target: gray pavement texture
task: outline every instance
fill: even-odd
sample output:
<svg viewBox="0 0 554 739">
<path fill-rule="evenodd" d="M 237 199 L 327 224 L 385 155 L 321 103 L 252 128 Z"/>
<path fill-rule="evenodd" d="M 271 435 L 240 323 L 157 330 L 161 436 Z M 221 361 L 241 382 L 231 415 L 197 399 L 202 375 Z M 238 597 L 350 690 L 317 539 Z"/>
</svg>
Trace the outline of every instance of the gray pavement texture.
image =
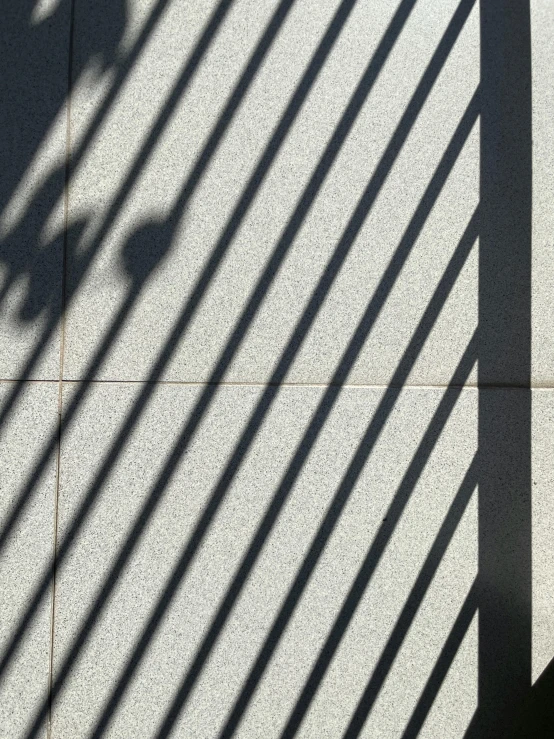
<svg viewBox="0 0 554 739">
<path fill-rule="evenodd" d="M 554 5 L 547 0 L 513 3 L 502 0 L 156 0 L 10 0 L 2 7 L 0 109 L 0 739 L 187 738 L 515 738 L 554 737 L 554 454 Z"/>
</svg>

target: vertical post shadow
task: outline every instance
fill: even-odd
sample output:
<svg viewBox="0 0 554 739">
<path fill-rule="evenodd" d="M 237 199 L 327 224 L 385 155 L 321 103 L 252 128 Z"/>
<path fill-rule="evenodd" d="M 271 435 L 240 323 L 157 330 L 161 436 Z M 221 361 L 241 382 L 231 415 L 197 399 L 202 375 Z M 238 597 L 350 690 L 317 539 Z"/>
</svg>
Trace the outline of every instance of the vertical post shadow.
<svg viewBox="0 0 554 739">
<path fill-rule="evenodd" d="M 509 730 L 505 739 L 527 739 L 531 737 L 549 737 L 553 735 L 554 719 L 554 660 L 552 660 L 528 693 L 517 707 Z"/>
<path fill-rule="evenodd" d="M 531 263 L 531 210 L 532 196 L 530 7 L 528 0 L 481 0 L 481 91 L 482 95 L 480 173 L 479 341 L 479 564 L 478 587 L 479 613 L 479 698 L 477 711 L 466 737 L 504 737 L 512 722 L 511 709 L 531 687 Z"/>
</svg>

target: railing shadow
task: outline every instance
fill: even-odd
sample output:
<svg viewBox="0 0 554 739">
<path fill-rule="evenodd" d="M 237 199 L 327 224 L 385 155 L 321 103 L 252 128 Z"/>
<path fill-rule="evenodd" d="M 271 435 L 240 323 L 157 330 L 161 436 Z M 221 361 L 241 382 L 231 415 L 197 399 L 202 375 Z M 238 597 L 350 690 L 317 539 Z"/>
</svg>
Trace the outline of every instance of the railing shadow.
<svg viewBox="0 0 554 739">
<path fill-rule="evenodd" d="M 479 616 L 479 707 L 468 736 L 504 736 L 511 722 L 511 710 L 531 687 L 531 583 L 532 579 L 531 480 L 531 231 L 532 201 L 531 77 L 530 6 L 529 2 L 507 3 L 494 1 L 481 3 L 481 72 L 483 103 L 481 115 L 480 184 L 481 218 L 479 264 L 479 561 L 478 590 Z"/>
<path fill-rule="evenodd" d="M 531 287 L 531 106 L 529 8 L 526 2 L 509 8 L 503 2 L 481 3 L 481 81 L 334 373 L 330 383 L 222 601 L 174 697 L 158 736 L 169 736 L 479 114 L 481 127 L 481 190 L 478 214 L 473 215 L 371 421 L 219 736 L 233 737 L 357 480 L 479 234 L 479 330 L 470 342 L 370 547 L 282 733 L 283 737 L 295 737 L 385 548 L 476 360 L 479 372 L 479 448 L 373 672 L 344 736 L 358 737 L 477 483 L 479 488 L 479 573 L 405 730 L 405 736 L 417 736 L 476 609 L 479 614 L 479 705 L 467 736 L 505 736 L 508 729 L 525 733 L 532 716 L 544 727 L 548 720 L 543 698 L 550 673 L 530 692 L 531 619 L 531 479 L 530 287 Z M 8 267 L 0 301 L 22 274 L 29 277 L 29 286 L 19 319 L 29 321 L 44 313 L 46 326 L 1 415 L 0 429 L 75 295 L 95 254 L 124 204 L 231 5 L 219 2 L 85 257 L 67 253 L 76 235 L 65 233 L 65 262 L 72 263 L 72 277 L 62 290 L 51 262 L 62 258 L 60 244 L 35 251 L 37 236 L 62 196 L 72 172 L 89 147 L 168 1 L 159 0 L 69 163 L 47 178 L 19 226 L 0 245 L 0 259 Z M 343 233 L 151 615 L 101 712 L 91 736 L 103 736 L 278 393 L 366 218 L 425 103 L 473 6 L 474 0 L 461 1 Z M 417 0 L 402 0 L 318 163 L 168 458 L 26 735 L 36 736 L 51 710 L 223 379 Z M 1 659 L 0 673 L 6 670 L 188 327 L 357 0 L 343 0 L 290 99 L 134 406 L 125 420 Z M 122 254 L 131 287 L 0 535 L 0 549 L 9 539 L 141 292 L 171 246 L 180 219 L 295 1 L 281 0 L 213 128 L 168 218 L 135 231 Z M 109 4 L 113 17 L 103 12 L 89 18 L 92 28 L 109 27 L 109 34 L 89 34 L 90 45 L 70 74 L 70 89 L 88 60 L 100 52 L 105 65 L 111 65 L 125 25 L 123 5 Z M 15 191 L 56 116 L 66 103 L 66 90 L 49 98 L 25 144 L 19 167 L 2 180 L 2 205 Z M 20 32 L 34 61 L 42 53 L 36 37 L 26 33 L 31 5 L 17 11 L 26 20 Z M 69 5 L 61 3 L 49 23 L 48 33 L 62 33 Z M 15 65 L 8 76 L 8 89 L 18 81 L 22 69 Z M 106 39 L 104 48 L 96 49 L 95 38 Z M 22 110 L 33 104 L 21 98 Z"/>
</svg>

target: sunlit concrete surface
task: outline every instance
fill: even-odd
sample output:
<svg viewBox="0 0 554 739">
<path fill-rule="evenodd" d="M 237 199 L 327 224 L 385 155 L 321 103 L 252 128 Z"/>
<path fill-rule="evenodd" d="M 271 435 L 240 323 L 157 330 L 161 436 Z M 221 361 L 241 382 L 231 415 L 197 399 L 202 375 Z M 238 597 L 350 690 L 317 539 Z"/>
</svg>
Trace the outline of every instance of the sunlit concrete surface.
<svg viewBox="0 0 554 739">
<path fill-rule="evenodd" d="M 265 739 L 554 737 L 554 711 L 547 697 L 554 678 L 554 331 L 554 5 L 546 0 L 512 3 L 495 0 L 105 0 L 7 0 L 0 31 L 0 596 L 0 738 L 42 739 L 131 738 Z"/>
</svg>

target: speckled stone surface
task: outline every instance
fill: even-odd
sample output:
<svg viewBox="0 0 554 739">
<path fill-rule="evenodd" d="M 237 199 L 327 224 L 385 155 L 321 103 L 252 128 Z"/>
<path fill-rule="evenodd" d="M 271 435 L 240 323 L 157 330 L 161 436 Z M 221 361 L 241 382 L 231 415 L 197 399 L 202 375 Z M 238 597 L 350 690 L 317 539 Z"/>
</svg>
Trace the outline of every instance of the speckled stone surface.
<svg viewBox="0 0 554 739">
<path fill-rule="evenodd" d="M 348 371 L 352 383 L 385 384 L 393 379 L 395 368 L 464 233 L 477 204 L 479 177 L 477 106 L 470 104 L 479 82 L 478 8 L 453 0 L 392 3 L 307 0 L 300 2 L 246 2 L 232 4 L 194 74 L 188 61 L 202 38 L 212 4 L 170 3 L 75 172 L 70 189 L 70 222 L 85 221 L 87 226 L 72 243 L 69 282 L 79 279 L 79 254 L 95 253 L 69 309 L 66 336 L 65 378 L 79 379 L 92 370 L 99 379 L 122 380 L 161 377 L 175 381 L 203 381 L 264 382 L 272 379 L 283 353 L 288 353 L 286 374 L 288 381 L 328 383 L 366 311 L 372 319 Z M 477 244 L 451 275 L 443 307 L 430 326 L 408 382 L 431 385 L 447 382 L 477 322 Z M 86 68 L 71 105 L 75 146 L 117 78 L 117 71 L 103 73 L 93 64 Z M 133 48 L 150 4 L 134 4 L 122 48 Z M 86 50 L 86 3 L 77 2 L 75 46 Z M 116 325 L 117 338 L 105 345 L 105 336 Z M 154 147 L 148 140 L 160 115 Z M 157 360 L 168 344 L 171 356 Z"/>
<path fill-rule="evenodd" d="M 0 379 L 32 379 L 57 380 L 59 376 L 59 340 L 62 286 L 62 253 L 64 224 L 63 193 L 65 174 L 67 118 L 66 100 L 69 49 L 70 1 L 9 2 L 2 9 L 2 32 L 0 36 L 0 55 L 2 62 L 0 85 L 0 280 Z"/>
<path fill-rule="evenodd" d="M 14 409 L 14 414 L 3 427 L 0 437 L 0 530 L 2 534 L 0 553 L 0 649 L 2 663 L 43 575 L 50 566 L 54 544 L 54 518 L 56 473 L 55 456 L 49 460 L 40 478 L 34 486 L 24 513 L 6 539 L 4 533 L 8 522 L 34 472 L 42 451 L 56 430 L 58 403 L 58 385 L 54 383 L 33 383 L 25 386 Z M 25 736 L 35 714 L 45 697 L 48 685 L 51 621 L 51 592 L 50 587 L 11 661 L 0 677 L 0 736 L 13 739 Z M 0 397 L 3 402 L 12 388 L 11 383 L 0 384 Z M 47 737 L 44 728 L 37 736 Z"/>
<path fill-rule="evenodd" d="M 526 158 L 494 158 L 508 150 L 527 153 L 526 107 L 513 99 L 528 92 L 515 56 L 502 57 L 502 42 L 519 37 L 485 12 L 483 30 L 493 42 L 481 57 L 478 0 L 324 0 L 109 0 L 20 1 L 2 15 L 0 109 L 0 522 L 5 526 L 37 468 L 42 470 L 9 538 L 0 538 L 0 646 L 4 655 L 41 586 L 33 618 L 0 678 L 0 736 L 47 739 L 190 739 L 462 738 L 502 681 L 509 694 L 512 663 L 535 682 L 554 669 L 554 510 L 553 153 L 554 5 L 548 0 L 532 2 L 532 391 L 529 381 L 526 218 Z M 62 413 L 58 418 L 62 268 L 65 263 Z M 54 590 L 50 571 L 56 512 L 58 565 Z M 481 59 L 490 100 L 477 99 Z M 9 383 L 24 374 L 48 382 Z M 475 214 L 481 190 L 481 241 Z M 490 739 L 478 726 L 473 739 Z"/>
</svg>

